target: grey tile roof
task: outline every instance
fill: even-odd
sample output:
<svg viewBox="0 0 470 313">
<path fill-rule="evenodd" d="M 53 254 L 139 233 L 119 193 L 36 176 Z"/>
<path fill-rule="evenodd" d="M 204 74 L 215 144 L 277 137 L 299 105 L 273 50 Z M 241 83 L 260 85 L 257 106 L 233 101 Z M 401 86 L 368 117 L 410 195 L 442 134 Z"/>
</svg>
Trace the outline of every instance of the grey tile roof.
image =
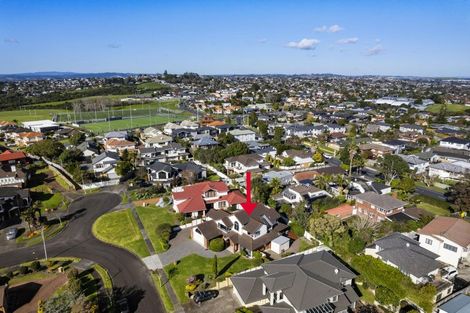
<svg viewBox="0 0 470 313">
<path fill-rule="evenodd" d="M 372 204 L 387 211 L 402 207 L 407 204 L 406 202 L 396 199 L 388 195 L 380 195 L 374 192 L 370 191 L 371 192 L 367 192 L 357 195 L 356 198 Z"/>
<path fill-rule="evenodd" d="M 418 242 L 406 236 L 399 233 L 393 233 L 393 234 L 378 240 L 373 243 L 373 246 L 377 246 L 381 248 L 377 254 L 384 260 L 396 265 L 401 271 L 407 274 L 411 274 L 418 278 L 426 276 L 431 272 L 438 268 L 442 267 L 442 264 L 436 260 L 439 256 L 421 247 Z"/>
<path fill-rule="evenodd" d="M 342 283 L 356 277 L 354 273 L 340 261 L 330 253 L 325 251 L 322 251 L 310 254 L 300 254 L 263 264 L 263 271 L 258 270 L 251 274 L 251 278 L 256 275 L 261 281 L 265 283 L 268 290 L 273 291 L 282 290 L 285 296 L 297 311 L 302 311 L 319 307 L 328 303 L 328 298 L 335 296 L 343 296 L 345 303 L 349 301 L 348 306 L 357 299 L 357 295 L 354 290 L 343 287 Z M 251 294 L 242 289 L 248 289 L 248 284 L 238 284 L 244 279 L 242 275 L 241 280 L 238 275 L 231 277 L 235 287 L 240 294 L 245 303 L 250 303 L 241 293 Z M 287 311 L 276 311 L 274 306 L 262 306 L 263 312 L 289 312 Z"/>
<path fill-rule="evenodd" d="M 440 306 L 439 305 L 439 309 L 447 313 L 466 313 L 470 312 L 470 296 L 463 294 L 459 295 Z"/>
</svg>

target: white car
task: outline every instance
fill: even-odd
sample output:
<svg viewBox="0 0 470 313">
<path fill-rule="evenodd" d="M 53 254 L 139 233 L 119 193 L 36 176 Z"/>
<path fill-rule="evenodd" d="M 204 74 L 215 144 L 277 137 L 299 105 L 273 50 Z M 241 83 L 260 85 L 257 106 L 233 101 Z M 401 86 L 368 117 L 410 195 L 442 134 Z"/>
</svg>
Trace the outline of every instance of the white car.
<svg viewBox="0 0 470 313">
<path fill-rule="evenodd" d="M 443 278 L 450 280 L 453 280 L 458 274 L 458 272 L 456 268 L 452 266 L 448 266 L 442 269 L 444 270 Z"/>
</svg>

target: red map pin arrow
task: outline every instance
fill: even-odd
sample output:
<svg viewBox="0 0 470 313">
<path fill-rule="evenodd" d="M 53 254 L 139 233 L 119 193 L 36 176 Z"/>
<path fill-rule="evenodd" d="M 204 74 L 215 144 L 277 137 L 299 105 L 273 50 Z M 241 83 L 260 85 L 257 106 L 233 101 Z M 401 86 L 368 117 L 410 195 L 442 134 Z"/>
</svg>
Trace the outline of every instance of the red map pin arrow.
<svg viewBox="0 0 470 313">
<path fill-rule="evenodd" d="M 247 171 L 245 177 L 246 175 L 246 202 L 242 204 L 241 205 L 248 215 L 251 215 L 257 204 L 251 202 L 251 172 Z"/>
</svg>

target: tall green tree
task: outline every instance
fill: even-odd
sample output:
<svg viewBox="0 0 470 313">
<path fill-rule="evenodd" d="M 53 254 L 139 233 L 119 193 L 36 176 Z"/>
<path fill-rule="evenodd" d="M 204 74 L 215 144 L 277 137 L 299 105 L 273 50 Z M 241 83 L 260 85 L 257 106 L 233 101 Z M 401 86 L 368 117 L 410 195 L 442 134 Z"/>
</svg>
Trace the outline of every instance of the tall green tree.
<svg viewBox="0 0 470 313">
<path fill-rule="evenodd" d="M 394 179 L 403 177 L 411 172 L 407 163 L 407 162 L 397 155 L 386 155 L 381 159 L 379 161 L 379 166 L 383 175 L 384 175 L 385 181 L 389 184 Z"/>
</svg>

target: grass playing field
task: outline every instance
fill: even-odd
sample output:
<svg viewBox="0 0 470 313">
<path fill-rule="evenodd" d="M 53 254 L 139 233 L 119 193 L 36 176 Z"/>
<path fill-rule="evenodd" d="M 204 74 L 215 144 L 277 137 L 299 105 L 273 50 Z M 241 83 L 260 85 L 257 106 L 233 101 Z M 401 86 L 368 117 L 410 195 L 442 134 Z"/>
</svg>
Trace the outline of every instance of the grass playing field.
<svg viewBox="0 0 470 313">
<path fill-rule="evenodd" d="M 453 113 L 463 113 L 467 108 L 464 106 L 466 105 L 455 104 L 447 104 L 447 108 L 448 112 Z M 433 104 L 427 108 L 427 111 L 433 113 L 438 113 L 440 110 L 442 106 L 442 104 Z"/>
</svg>

